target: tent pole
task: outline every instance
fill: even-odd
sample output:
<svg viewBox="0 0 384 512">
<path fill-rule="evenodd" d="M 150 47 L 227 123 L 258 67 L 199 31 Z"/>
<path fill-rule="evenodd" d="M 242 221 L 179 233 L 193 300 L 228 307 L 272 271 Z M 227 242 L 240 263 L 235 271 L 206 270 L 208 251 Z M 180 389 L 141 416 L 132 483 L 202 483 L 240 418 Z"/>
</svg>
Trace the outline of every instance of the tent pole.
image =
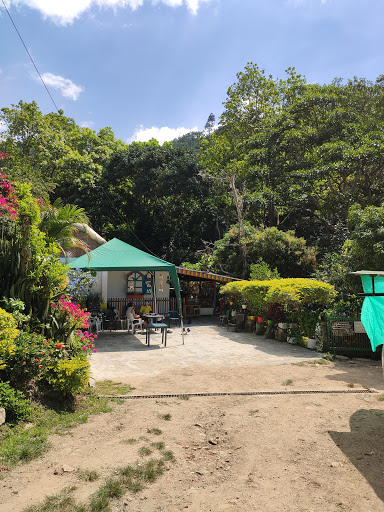
<svg viewBox="0 0 384 512">
<path fill-rule="evenodd" d="M 181 315 L 180 319 L 180 323 L 182 332 L 182 343 L 184 346 L 184 331 L 183 322 L 183 318 Z"/>
<path fill-rule="evenodd" d="M 157 314 L 157 301 L 156 290 L 156 286 L 155 271 L 153 271 L 152 273 L 151 271 L 152 279 L 152 294 L 154 302 L 154 313 Z"/>
</svg>

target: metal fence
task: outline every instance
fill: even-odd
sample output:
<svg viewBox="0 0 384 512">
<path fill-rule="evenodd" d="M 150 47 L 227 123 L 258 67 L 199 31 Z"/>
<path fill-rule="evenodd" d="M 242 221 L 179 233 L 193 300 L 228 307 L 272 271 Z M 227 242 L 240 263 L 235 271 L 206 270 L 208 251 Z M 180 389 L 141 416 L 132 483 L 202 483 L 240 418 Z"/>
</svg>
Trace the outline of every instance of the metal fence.
<svg viewBox="0 0 384 512">
<path fill-rule="evenodd" d="M 374 352 L 372 351 L 370 341 L 360 320 L 360 314 L 355 313 L 351 314 L 347 314 L 336 316 L 326 316 L 327 330 L 327 342 L 324 347 L 328 351 L 337 355 L 343 355 L 349 357 L 360 357 L 369 358 L 377 360 L 381 359 L 381 346 Z"/>
</svg>

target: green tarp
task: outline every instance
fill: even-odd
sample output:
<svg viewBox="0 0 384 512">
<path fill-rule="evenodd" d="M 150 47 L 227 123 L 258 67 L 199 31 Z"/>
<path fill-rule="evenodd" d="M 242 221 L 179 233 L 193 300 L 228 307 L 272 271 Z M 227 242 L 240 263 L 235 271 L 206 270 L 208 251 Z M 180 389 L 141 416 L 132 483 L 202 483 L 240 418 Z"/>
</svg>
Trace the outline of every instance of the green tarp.
<svg viewBox="0 0 384 512">
<path fill-rule="evenodd" d="M 361 314 L 361 320 L 363 324 L 371 343 L 372 349 L 375 352 L 378 346 L 384 344 L 384 296 L 381 297 L 369 296 L 364 298 Z M 372 285 L 372 277 L 369 275 L 363 275 L 359 273 L 362 281 L 364 292 L 370 294 L 373 292 Z M 375 275 L 374 278 L 374 283 L 375 293 L 384 293 L 384 277 Z"/>
<path fill-rule="evenodd" d="M 136 248 L 116 238 L 91 251 L 88 255 L 86 254 L 72 261 L 67 265 L 73 268 L 80 268 L 85 270 L 108 271 L 165 271 L 169 273 L 175 292 L 178 303 L 180 316 L 182 317 L 182 306 L 179 281 L 175 265 L 160 259 Z"/>
</svg>

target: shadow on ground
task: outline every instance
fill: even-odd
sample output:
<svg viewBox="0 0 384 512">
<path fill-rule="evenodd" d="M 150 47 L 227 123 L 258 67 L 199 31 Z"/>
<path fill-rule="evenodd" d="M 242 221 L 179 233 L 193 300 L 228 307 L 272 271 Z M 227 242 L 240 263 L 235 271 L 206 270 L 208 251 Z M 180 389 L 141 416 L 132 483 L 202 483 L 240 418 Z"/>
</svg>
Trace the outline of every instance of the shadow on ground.
<svg viewBox="0 0 384 512">
<path fill-rule="evenodd" d="M 351 432 L 343 432 L 329 431 L 330 436 L 334 442 L 356 468 L 364 477 L 373 489 L 380 500 L 384 501 L 383 471 L 384 451 L 384 411 L 374 409 L 372 410 L 357 410 L 350 418 L 350 426 Z"/>
</svg>

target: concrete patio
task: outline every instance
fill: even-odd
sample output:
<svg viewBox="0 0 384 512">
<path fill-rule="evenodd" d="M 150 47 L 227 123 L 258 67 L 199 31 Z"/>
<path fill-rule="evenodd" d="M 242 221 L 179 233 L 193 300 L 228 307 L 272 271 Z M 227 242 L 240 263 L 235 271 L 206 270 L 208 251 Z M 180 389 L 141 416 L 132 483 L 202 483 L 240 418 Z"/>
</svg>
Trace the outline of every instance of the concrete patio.
<svg viewBox="0 0 384 512">
<path fill-rule="evenodd" d="M 209 317 L 202 317 L 193 321 L 192 325 L 184 325 L 191 330 L 184 338 L 185 344 L 182 344 L 181 328 L 172 327 L 167 339 L 167 347 L 161 346 L 161 333 L 151 334 L 151 344 L 149 348 L 145 343 L 145 334 L 128 335 L 126 331 L 104 331 L 96 341 L 97 353 L 93 354 L 91 358 L 92 377 L 96 380 L 102 380 L 107 379 L 123 381 L 129 380 L 130 376 L 151 376 L 167 370 L 178 369 L 196 366 L 219 366 L 223 367 L 277 365 L 306 361 L 320 358 L 321 354 L 299 346 L 268 339 L 248 332 L 239 332 L 227 331 L 226 327 L 218 325 L 216 319 Z"/>
</svg>

